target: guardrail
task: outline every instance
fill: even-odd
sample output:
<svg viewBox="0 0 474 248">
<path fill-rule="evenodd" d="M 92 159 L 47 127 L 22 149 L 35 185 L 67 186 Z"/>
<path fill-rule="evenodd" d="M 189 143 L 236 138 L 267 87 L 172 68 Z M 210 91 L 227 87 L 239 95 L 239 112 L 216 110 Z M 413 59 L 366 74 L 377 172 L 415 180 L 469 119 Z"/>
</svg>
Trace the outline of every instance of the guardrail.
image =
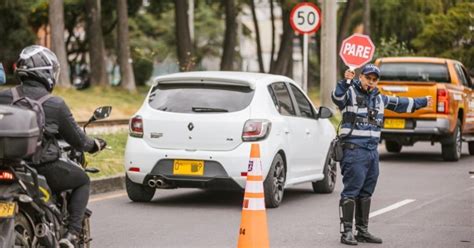
<svg viewBox="0 0 474 248">
<path fill-rule="evenodd" d="M 94 122 L 89 125 L 89 127 L 109 126 L 126 125 L 130 124 L 129 123 L 129 119 L 115 119 L 111 120 L 103 120 Z M 82 127 L 86 122 L 87 121 L 79 121 L 78 124 Z"/>
</svg>

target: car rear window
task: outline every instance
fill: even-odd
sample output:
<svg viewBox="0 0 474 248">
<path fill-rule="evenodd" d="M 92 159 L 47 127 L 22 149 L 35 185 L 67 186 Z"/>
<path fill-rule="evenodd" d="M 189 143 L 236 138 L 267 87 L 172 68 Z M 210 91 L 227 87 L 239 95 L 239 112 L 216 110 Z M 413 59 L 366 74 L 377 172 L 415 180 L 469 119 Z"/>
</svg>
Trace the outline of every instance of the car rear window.
<svg viewBox="0 0 474 248">
<path fill-rule="evenodd" d="M 242 110 L 249 105 L 254 95 L 254 91 L 248 87 L 220 85 L 192 84 L 159 84 L 153 87 L 149 99 L 149 104 L 152 108 L 163 111 L 181 113 L 219 113 L 234 112 Z"/>
<path fill-rule="evenodd" d="M 446 64 L 417 63 L 382 63 L 380 67 L 381 75 L 380 80 L 385 81 L 406 81 L 429 82 L 441 82 L 445 83 L 450 81 L 448 70 Z"/>
</svg>

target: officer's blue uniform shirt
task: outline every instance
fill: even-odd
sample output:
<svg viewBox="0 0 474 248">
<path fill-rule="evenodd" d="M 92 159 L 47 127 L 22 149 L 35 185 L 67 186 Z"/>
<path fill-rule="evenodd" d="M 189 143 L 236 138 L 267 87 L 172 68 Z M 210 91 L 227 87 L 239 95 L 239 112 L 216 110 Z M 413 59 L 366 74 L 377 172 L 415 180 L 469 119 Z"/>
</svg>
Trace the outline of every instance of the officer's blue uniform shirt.
<svg viewBox="0 0 474 248">
<path fill-rule="evenodd" d="M 427 97 L 414 98 L 385 96 L 381 94 L 377 88 L 370 91 L 365 91 L 361 86 L 361 81 L 353 79 L 351 84 L 347 84 L 345 79 L 338 82 L 336 88 L 332 93 L 332 99 L 341 111 L 343 116 L 343 120 L 356 116 L 358 121 L 355 121 L 354 129 L 350 135 L 344 138 L 344 143 L 352 143 L 364 148 L 371 150 L 375 150 L 380 140 L 381 128 L 384 116 L 384 110 L 387 109 L 400 113 L 411 113 L 419 109 L 427 106 Z M 340 133 L 342 136 L 349 134 L 352 126 L 351 122 L 342 122 Z M 369 118 L 369 112 L 372 112 L 374 117 L 371 122 L 368 122 Z"/>
</svg>

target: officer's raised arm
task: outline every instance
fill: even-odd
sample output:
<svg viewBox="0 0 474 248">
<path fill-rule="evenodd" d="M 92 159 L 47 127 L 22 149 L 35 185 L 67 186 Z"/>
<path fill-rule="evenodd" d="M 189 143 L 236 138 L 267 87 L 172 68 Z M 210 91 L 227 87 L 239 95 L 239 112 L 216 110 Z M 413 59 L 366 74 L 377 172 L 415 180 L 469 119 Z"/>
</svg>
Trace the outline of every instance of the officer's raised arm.
<svg viewBox="0 0 474 248">
<path fill-rule="evenodd" d="M 421 108 L 428 106 L 429 102 L 431 101 L 431 97 L 427 96 L 427 97 L 414 98 L 408 97 L 397 97 L 381 95 L 384 103 L 385 108 L 393 111 L 399 113 L 412 113 Z"/>
<path fill-rule="evenodd" d="M 332 93 L 332 99 L 334 103 L 338 106 L 338 108 L 342 110 L 346 105 L 348 100 L 350 99 L 350 95 L 348 94 L 348 90 L 351 85 L 352 85 L 352 81 L 356 73 L 352 70 L 348 69 L 345 73 L 345 79 L 339 81 L 335 89 Z"/>
</svg>

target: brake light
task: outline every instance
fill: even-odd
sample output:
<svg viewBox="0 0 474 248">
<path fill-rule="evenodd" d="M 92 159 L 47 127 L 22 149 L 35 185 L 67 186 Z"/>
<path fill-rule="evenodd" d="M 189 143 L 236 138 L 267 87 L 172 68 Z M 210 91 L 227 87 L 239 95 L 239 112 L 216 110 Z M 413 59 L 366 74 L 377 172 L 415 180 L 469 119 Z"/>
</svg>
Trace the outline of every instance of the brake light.
<svg viewBox="0 0 474 248">
<path fill-rule="evenodd" d="M 270 131 L 271 127 L 271 122 L 267 120 L 247 120 L 245 124 L 243 129 L 242 138 L 243 141 L 255 141 L 260 140 L 266 138 Z"/>
<path fill-rule="evenodd" d="M 14 179 L 14 175 L 11 171 L 1 170 L 0 173 L 0 181 L 13 181 Z"/>
<path fill-rule="evenodd" d="M 449 93 L 447 89 L 438 89 L 437 92 L 437 112 L 439 113 L 443 113 L 447 114 L 449 111 Z"/>
<path fill-rule="evenodd" d="M 129 132 L 130 136 L 135 137 L 142 138 L 143 136 L 143 121 L 141 116 L 136 116 L 131 119 L 129 127 Z"/>
</svg>

